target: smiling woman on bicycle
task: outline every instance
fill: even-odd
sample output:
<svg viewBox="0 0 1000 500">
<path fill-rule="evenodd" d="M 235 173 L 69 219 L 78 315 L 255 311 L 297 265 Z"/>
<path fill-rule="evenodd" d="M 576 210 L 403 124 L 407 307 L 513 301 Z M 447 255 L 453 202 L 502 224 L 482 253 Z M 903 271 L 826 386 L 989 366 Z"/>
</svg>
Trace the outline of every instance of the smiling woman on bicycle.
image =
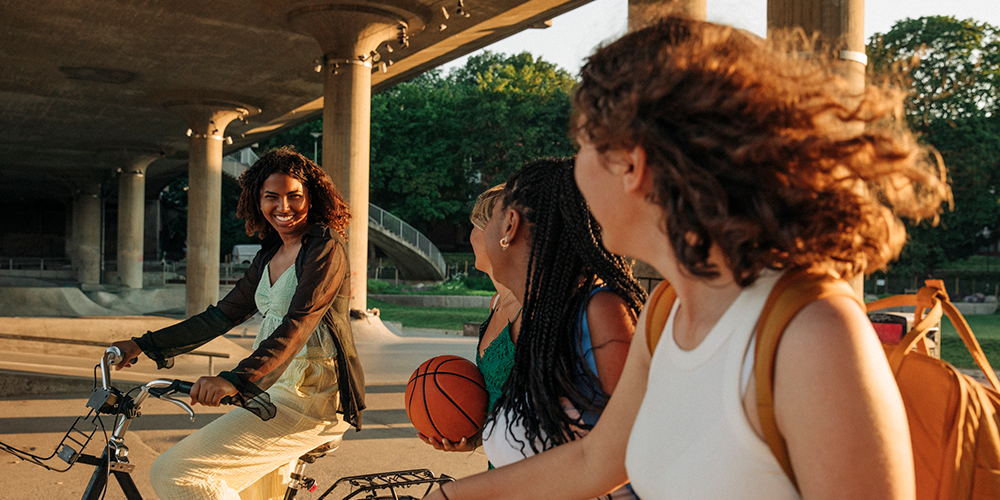
<svg viewBox="0 0 1000 500">
<path fill-rule="evenodd" d="M 197 380 L 191 391 L 192 402 L 216 407 L 226 395 L 250 411 L 233 410 L 175 445 L 155 461 L 149 478 L 160 499 L 225 499 L 278 497 L 283 494 L 287 471 L 282 467 L 306 452 L 341 435 L 349 424 L 359 428 L 364 394 L 364 380 L 350 328 L 349 313 L 350 284 L 344 232 L 351 217 L 346 204 L 326 174 L 317 165 L 291 149 L 281 148 L 265 155 L 239 178 L 242 189 L 237 215 L 246 221 L 246 231 L 263 239 L 262 248 L 243 277 L 226 297 L 204 312 L 175 325 L 130 340 L 115 342 L 126 360 L 118 368 L 130 366 L 130 361 L 142 351 L 162 368 L 169 365 L 172 357 L 199 347 L 260 311 L 265 316 L 254 344 L 255 351 L 230 372 Z"/>
</svg>

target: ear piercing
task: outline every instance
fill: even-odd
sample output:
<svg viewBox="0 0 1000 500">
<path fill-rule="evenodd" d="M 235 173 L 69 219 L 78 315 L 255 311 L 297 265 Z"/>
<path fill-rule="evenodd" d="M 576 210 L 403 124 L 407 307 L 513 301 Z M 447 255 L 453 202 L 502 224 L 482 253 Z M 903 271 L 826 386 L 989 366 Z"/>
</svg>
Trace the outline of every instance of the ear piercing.
<svg viewBox="0 0 1000 500">
<path fill-rule="evenodd" d="M 507 236 L 506 236 L 501 239 L 499 243 L 502 249 L 502 250 L 506 250 L 509 246 L 509 241 Z"/>
</svg>

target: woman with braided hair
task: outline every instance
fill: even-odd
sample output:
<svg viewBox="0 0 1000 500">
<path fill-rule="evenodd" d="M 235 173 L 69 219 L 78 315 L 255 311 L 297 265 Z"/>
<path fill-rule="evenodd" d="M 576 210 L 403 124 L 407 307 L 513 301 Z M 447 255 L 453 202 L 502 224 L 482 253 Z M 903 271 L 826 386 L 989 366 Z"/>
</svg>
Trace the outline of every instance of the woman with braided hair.
<svg viewBox="0 0 1000 500">
<path fill-rule="evenodd" d="M 667 16 L 600 49 L 584 65 L 574 99 L 574 134 L 580 147 L 575 168 L 577 183 L 601 227 L 606 248 L 646 261 L 664 276 L 676 299 L 658 302 L 658 292 L 643 313 L 618 386 L 598 423 L 586 437 L 512 465 L 446 484 L 427 498 L 455 500 L 494 498 L 580 500 L 607 492 L 628 481 L 642 499 L 912 499 L 916 496 L 913 455 L 902 398 L 864 307 L 845 280 L 882 268 L 898 256 L 907 238 L 903 218 L 934 221 L 951 195 L 939 157 L 920 145 L 902 118 L 903 95 L 887 87 L 852 88 L 805 37 L 776 33 L 767 41 L 728 26 Z M 784 313 L 795 312 L 772 352 L 762 352 L 762 380 L 757 380 L 756 326 L 774 290 Z M 663 313 L 664 324 L 646 333 L 647 315 Z M 764 440 L 776 435 L 783 441 L 783 457 Z M 785 295 L 782 291 L 815 290 L 818 282 L 826 294 Z M 774 391 L 759 401 L 757 387 L 767 384 Z"/>
<path fill-rule="evenodd" d="M 647 295 L 631 275 L 631 267 L 624 259 L 603 249 L 600 231 L 574 181 L 572 159 L 545 159 L 528 163 L 510 177 L 484 231 L 485 247 L 496 281 L 510 289 L 523 306 L 511 372 L 489 414 L 483 433 L 485 451 L 492 464 L 499 467 L 576 439 L 593 427 L 618 382 L 635 326 L 636 317 Z M 624 487 L 613 496 L 628 499 L 632 494 Z"/>
<path fill-rule="evenodd" d="M 477 357 L 490 393 L 490 413 L 481 438 L 491 467 L 508 464 L 585 435 L 597 420 L 620 375 L 645 293 L 634 279 L 627 261 L 606 251 L 601 244 L 600 229 L 573 181 L 572 160 L 545 159 L 526 164 L 504 184 L 482 193 L 471 217 L 476 226 L 470 238 L 476 251 L 478 267 L 490 274 L 500 292 L 510 292 L 483 326 Z M 445 451 L 472 451 L 478 436 L 455 443 L 419 435 L 425 442 Z M 613 494 L 613 498 L 633 498 L 625 486 Z M 491 321 L 505 311 L 508 322 Z"/>
</svg>

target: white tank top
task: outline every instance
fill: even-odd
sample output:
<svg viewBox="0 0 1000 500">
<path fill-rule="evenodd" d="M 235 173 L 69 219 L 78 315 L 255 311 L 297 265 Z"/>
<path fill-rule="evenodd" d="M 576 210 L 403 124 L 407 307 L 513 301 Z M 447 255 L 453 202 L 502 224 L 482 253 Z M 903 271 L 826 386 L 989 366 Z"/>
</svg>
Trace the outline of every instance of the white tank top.
<svg viewBox="0 0 1000 500">
<path fill-rule="evenodd" d="M 766 271 L 756 282 L 741 293 L 702 342 L 694 350 L 682 351 L 674 340 L 673 325 L 678 306 L 676 301 L 651 361 L 647 389 L 629 439 L 626 458 L 626 468 L 634 490 L 643 500 L 666 499 L 750 499 L 775 500 L 800 498 L 795 489 L 782 470 L 765 442 L 755 434 L 747 420 L 741 401 L 741 377 L 746 360 L 755 325 L 765 302 L 780 273 Z"/>
</svg>

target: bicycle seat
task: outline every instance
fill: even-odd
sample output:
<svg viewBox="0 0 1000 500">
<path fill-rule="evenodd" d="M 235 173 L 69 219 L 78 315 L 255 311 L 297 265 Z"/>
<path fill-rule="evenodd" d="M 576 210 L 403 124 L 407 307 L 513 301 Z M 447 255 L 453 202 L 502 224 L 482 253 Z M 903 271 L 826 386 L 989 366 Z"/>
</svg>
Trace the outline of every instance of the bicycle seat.
<svg viewBox="0 0 1000 500">
<path fill-rule="evenodd" d="M 315 448 L 300 457 L 299 460 L 308 463 L 313 463 L 318 459 L 323 457 L 328 453 L 332 452 L 338 449 L 342 441 L 342 436 L 336 436 L 334 439 Z"/>
</svg>

